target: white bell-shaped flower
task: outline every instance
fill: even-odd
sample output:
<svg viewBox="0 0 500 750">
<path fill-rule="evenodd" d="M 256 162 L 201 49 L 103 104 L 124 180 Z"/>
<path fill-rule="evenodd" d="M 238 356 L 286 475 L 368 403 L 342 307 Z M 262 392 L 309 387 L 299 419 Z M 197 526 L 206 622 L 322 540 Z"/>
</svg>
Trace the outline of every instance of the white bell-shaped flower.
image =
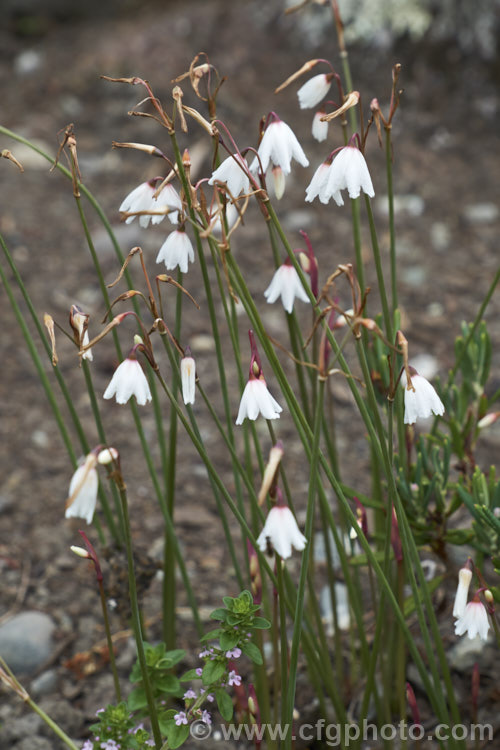
<svg viewBox="0 0 500 750">
<path fill-rule="evenodd" d="M 306 201 L 312 201 L 317 194 L 323 203 L 328 202 L 332 197 L 339 206 L 345 204 L 340 191 L 347 189 L 350 198 L 354 199 L 359 197 L 361 190 L 371 197 L 375 195 L 371 179 L 364 156 L 357 147 L 349 145 L 339 150 L 328 169 L 328 173 L 325 179 L 325 170 L 319 171 L 327 162 L 320 166 L 306 191 L 307 195 Z"/>
<path fill-rule="evenodd" d="M 156 259 L 156 263 L 164 262 L 167 270 L 172 270 L 178 267 L 182 273 L 188 272 L 188 262 L 194 262 L 194 250 L 191 242 L 186 232 L 179 230 L 175 230 L 170 233 L 160 249 Z"/>
<path fill-rule="evenodd" d="M 266 419 L 279 419 L 282 408 L 270 393 L 263 377 L 260 378 L 250 377 L 245 387 L 240 403 L 238 415 L 236 421 L 236 425 L 242 424 L 245 418 L 252 420 L 256 420 L 260 413 Z"/>
<path fill-rule="evenodd" d="M 295 135 L 289 126 L 275 115 L 273 115 L 274 118 L 269 123 L 265 131 L 258 149 L 258 152 L 264 173 L 266 172 L 269 164 L 280 167 L 286 177 L 291 171 L 291 162 L 293 158 L 304 167 L 308 166 L 309 162 L 300 144 Z M 259 170 L 259 160 L 255 158 L 250 168 L 252 172 Z"/>
<path fill-rule="evenodd" d="M 241 192 L 248 193 L 250 188 L 250 180 L 247 172 L 248 168 L 245 160 L 241 158 L 238 154 L 235 154 L 225 159 L 213 173 L 207 184 L 213 185 L 217 182 L 225 183 L 232 196 L 237 197 Z"/>
<path fill-rule="evenodd" d="M 71 480 L 69 488 L 69 495 L 66 503 L 65 518 L 75 517 L 85 519 L 88 525 L 92 522 L 93 516 L 96 508 L 98 488 L 98 475 L 95 467 L 97 462 L 95 455 L 91 452 L 86 458 L 84 463 L 76 469 Z"/>
<path fill-rule="evenodd" d="M 296 92 L 299 100 L 299 105 L 301 109 L 312 108 L 318 105 L 326 96 L 331 86 L 332 76 L 325 74 L 318 74 L 310 79 Z"/>
<path fill-rule="evenodd" d="M 125 404 L 133 396 L 135 396 L 138 404 L 143 405 L 152 400 L 152 397 L 147 379 L 141 366 L 137 359 L 128 357 L 122 362 L 115 371 L 111 380 L 104 393 L 104 399 L 110 399 L 115 395 L 117 404 Z"/>
<path fill-rule="evenodd" d="M 320 110 L 315 113 L 312 124 L 312 134 L 315 139 L 319 142 L 323 142 L 327 139 L 329 123 L 322 120 L 326 113 Z"/>
<path fill-rule="evenodd" d="M 296 297 L 304 302 L 310 302 L 296 269 L 291 264 L 285 263 L 277 269 L 269 286 L 264 293 L 268 303 L 274 303 L 277 299 L 281 297 L 283 306 L 287 313 L 292 313 L 295 299 Z"/>
<path fill-rule="evenodd" d="M 454 604 L 453 613 L 453 617 L 460 618 L 464 615 L 467 603 L 469 589 L 472 578 L 472 571 L 467 568 L 462 568 L 459 572 L 459 582 L 457 588 Z"/>
<path fill-rule="evenodd" d="M 154 225 L 159 224 L 164 218 L 167 213 L 160 213 L 163 211 L 168 211 L 168 216 L 171 222 L 175 224 L 178 220 L 178 212 L 182 210 L 182 202 L 175 188 L 170 184 L 165 185 L 157 198 L 155 195 L 159 180 L 151 180 L 138 186 L 128 194 L 119 207 L 119 211 L 134 214 L 141 212 L 152 212 L 151 214 L 145 213 L 139 216 L 139 223 L 141 227 L 147 228 L 150 222 Z M 129 224 L 135 219 L 135 215 L 131 215 L 126 218 L 125 223 Z"/>
<path fill-rule="evenodd" d="M 455 635 L 462 635 L 466 633 L 470 639 L 474 639 L 478 634 L 482 640 L 486 641 L 488 637 L 489 624 L 488 615 L 485 607 L 477 596 L 469 603 L 468 603 L 463 614 L 455 623 Z"/>
<path fill-rule="evenodd" d="M 292 547 L 299 551 L 305 548 L 307 541 L 306 537 L 300 532 L 295 518 L 289 507 L 285 505 L 277 505 L 270 510 L 263 528 L 257 540 L 257 543 L 262 552 L 266 552 L 270 544 L 281 558 L 286 559 L 290 557 L 292 553 Z"/>
<path fill-rule="evenodd" d="M 413 390 L 407 386 L 405 372 L 400 380 L 405 387 L 404 400 L 405 409 L 404 418 L 404 424 L 414 424 L 418 418 L 427 419 L 433 414 L 437 416 L 443 415 L 445 409 L 443 404 L 433 386 L 422 376 L 418 375 L 414 368 L 410 368 L 411 382 L 413 386 Z"/>
</svg>

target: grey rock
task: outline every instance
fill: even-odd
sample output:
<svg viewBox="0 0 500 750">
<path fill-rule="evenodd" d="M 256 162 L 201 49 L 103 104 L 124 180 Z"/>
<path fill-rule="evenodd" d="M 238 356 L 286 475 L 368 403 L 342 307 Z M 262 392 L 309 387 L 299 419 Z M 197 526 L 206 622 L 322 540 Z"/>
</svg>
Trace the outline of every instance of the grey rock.
<svg viewBox="0 0 500 750">
<path fill-rule="evenodd" d="M 73 707 L 71 703 L 67 700 L 58 697 L 56 698 L 45 698 L 40 702 L 40 706 L 50 717 L 54 721 L 70 736 L 77 736 L 83 728 L 84 720 L 83 712 Z M 52 731 L 45 723 L 40 733 L 49 736 L 53 736 Z"/>
<path fill-rule="evenodd" d="M 451 234 L 449 226 L 445 222 L 437 221 L 432 224 L 430 228 L 430 237 L 431 243 L 436 252 L 443 252 L 449 248 L 451 240 Z"/>
<path fill-rule="evenodd" d="M 33 611 L 28 611 L 15 616 L 0 627 L 0 654 L 15 673 L 30 674 L 37 670 L 50 656 L 52 651 L 52 636 L 55 628 L 55 624 L 50 616 L 41 612 Z"/>
<path fill-rule="evenodd" d="M 336 608 L 338 627 L 342 630 L 348 630 L 350 623 L 350 616 L 348 598 L 348 594 L 346 585 L 340 582 L 336 582 L 334 586 L 335 590 L 336 604 Z M 334 635 L 334 616 L 329 586 L 325 585 L 322 590 L 320 596 L 320 609 L 323 621 L 326 626 L 328 636 Z"/>
<path fill-rule="evenodd" d="M 31 713 L 17 719 L 10 717 L 8 721 L 0 728 L 0 747 L 10 747 L 15 742 L 24 738 L 31 738 L 38 735 L 42 729 L 43 720 L 36 713 Z"/>
<path fill-rule="evenodd" d="M 421 196 L 414 194 L 407 194 L 403 195 L 394 195 L 394 209 L 396 214 L 404 214 L 411 217 L 418 217 L 422 215 L 425 209 L 425 203 Z M 376 200 L 377 211 L 383 215 L 388 215 L 389 209 L 387 196 L 379 196 Z"/>
<path fill-rule="evenodd" d="M 48 669 L 32 680 L 29 692 L 34 697 L 38 697 L 45 695 L 54 691 L 57 685 L 57 672 L 53 669 Z"/>
<path fill-rule="evenodd" d="M 476 662 L 482 667 L 490 666 L 495 661 L 495 653 L 493 643 L 493 639 L 490 633 L 490 639 L 486 644 L 478 635 L 471 640 L 467 635 L 461 636 L 457 636 L 457 641 L 454 645 L 448 652 L 447 656 L 450 667 L 458 671 L 468 673 L 473 667 Z"/>
<path fill-rule="evenodd" d="M 426 271 L 424 267 L 418 266 L 409 266 L 403 270 L 402 277 L 404 282 L 410 286 L 415 287 L 419 287 L 426 282 Z"/>
</svg>

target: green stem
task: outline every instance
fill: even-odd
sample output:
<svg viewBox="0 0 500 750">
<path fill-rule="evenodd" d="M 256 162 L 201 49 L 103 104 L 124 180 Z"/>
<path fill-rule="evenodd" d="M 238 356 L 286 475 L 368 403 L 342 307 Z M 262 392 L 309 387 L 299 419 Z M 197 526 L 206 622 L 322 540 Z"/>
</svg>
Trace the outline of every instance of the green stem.
<svg viewBox="0 0 500 750">
<path fill-rule="evenodd" d="M 132 621 L 136 643 L 138 657 L 141 670 L 143 685 L 148 707 L 148 715 L 150 719 L 155 742 L 156 750 L 160 750 L 162 742 L 155 702 L 148 672 L 144 648 L 144 637 L 142 629 L 140 612 L 137 593 L 130 522 L 126 490 L 121 477 L 116 484 L 120 495 L 127 560 L 129 593 L 132 615 Z"/>
<path fill-rule="evenodd" d="M 98 580 L 99 591 L 103 617 L 110 662 L 112 673 L 117 703 L 120 703 L 122 700 L 120 684 L 117 669 L 115 656 L 109 620 L 107 604 L 102 580 Z"/>
<path fill-rule="evenodd" d="M 391 136 L 392 130 L 390 125 L 386 129 L 385 149 L 386 163 L 386 171 L 388 195 L 388 204 L 390 243 L 390 259 L 391 281 L 392 314 L 398 307 L 397 274 L 396 243 L 394 203 L 393 174 L 392 163 L 392 147 Z"/>
</svg>

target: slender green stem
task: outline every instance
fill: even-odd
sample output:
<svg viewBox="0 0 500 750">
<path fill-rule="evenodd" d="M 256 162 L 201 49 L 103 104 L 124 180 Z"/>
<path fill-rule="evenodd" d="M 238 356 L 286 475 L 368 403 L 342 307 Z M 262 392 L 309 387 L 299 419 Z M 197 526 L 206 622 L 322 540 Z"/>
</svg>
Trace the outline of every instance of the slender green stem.
<svg viewBox="0 0 500 750">
<path fill-rule="evenodd" d="M 105 594 L 102 580 L 98 580 L 98 584 L 102 611 L 110 662 L 111 669 L 113 677 L 114 686 L 117 703 L 120 703 L 122 700 L 120 684 L 117 669 L 111 631 Z"/>
<path fill-rule="evenodd" d="M 123 520 L 123 527 L 125 534 L 125 544 L 127 559 L 129 593 L 132 615 L 132 620 L 143 684 L 148 707 L 148 713 L 151 723 L 156 749 L 160 750 L 162 742 L 156 707 L 147 668 L 144 646 L 144 637 L 142 629 L 140 611 L 137 593 L 130 522 L 126 489 L 121 478 L 117 483 L 120 498 Z"/>
<path fill-rule="evenodd" d="M 365 203 L 368 216 L 371 240 L 377 276 L 378 286 L 382 307 L 385 330 L 388 341 L 393 343 L 393 323 L 386 290 L 384 272 L 382 266 L 381 256 L 372 208 L 369 196 L 365 195 Z"/>
<path fill-rule="evenodd" d="M 388 197 L 388 213 L 390 240 L 390 254 L 391 286 L 392 314 L 398 307 L 397 274 L 396 243 L 395 221 L 394 206 L 394 199 L 392 159 L 392 144 L 391 137 L 392 129 L 390 125 L 386 129 L 385 147 L 386 165 L 386 170 Z"/>
<path fill-rule="evenodd" d="M 293 718 L 293 711 L 295 696 L 299 649 L 302 629 L 302 622 L 309 561 L 310 555 L 307 545 L 302 554 L 301 570 L 297 594 L 294 622 L 294 629 L 290 653 L 290 661 L 288 687 L 288 692 L 284 725 L 291 727 Z M 305 530 L 306 539 L 311 540 L 312 536 L 316 490 L 318 479 L 319 448 L 325 384 L 324 379 L 319 380 L 313 432 L 314 438 L 311 454 L 308 497 L 307 506 Z M 290 750 L 292 743 L 292 735 L 290 730 L 286 736 L 285 746 L 286 750 Z"/>
</svg>

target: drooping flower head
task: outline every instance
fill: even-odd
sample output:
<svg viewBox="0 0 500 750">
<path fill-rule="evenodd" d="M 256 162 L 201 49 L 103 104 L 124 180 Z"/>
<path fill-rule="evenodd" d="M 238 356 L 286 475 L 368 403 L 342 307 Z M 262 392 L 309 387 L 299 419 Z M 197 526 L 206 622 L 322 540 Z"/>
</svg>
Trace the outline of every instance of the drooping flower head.
<svg viewBox="0 0 500 750">
<path fill-rule="evenodd" d="M 466 633 L 470 639 L 474 639 L 478 634 L 482 640 L 486 641 L 488 637 L 489 623 L 487 611 L 477 592 L 472 601 L 467 604 L 464 612 L 457 620 L 455 624 L 455 635 L 462 635 Z"/>
<path fill-rule="evenodd" d="M 268 303 L 274 303 L 277 299 L 281 297 L 284 309 L 290 314 L 292 313 L 295 299 L 296 297 L 302 301 L 308 303 L 309 299 L 298 274 L 288 257 L 283 264 L 277 269 L 270 284 L 264 293 Z"/>
<path fill-rule="evenodd" d="M 306 202 L 311 202 L 317 195 L 322 203 L 327 203 L 332 197 L 339 207 L 345 204 L 340 191 L 347 189 L 350 198 L 354 199 L 359 197 L 361 190 L 371 197 L 375 195 L 371 179 L 365 159 L 361 151 L 355 144 L 356 134 L 345 147 L 336 150 L 318 167 L 306 191 Z"/>
<path fill-rule="evenodd" d="M 70 482 L 68 498 L 66 502 L 65 518 L 75 517 L 85 519 L 89 525 L 92 521 L 97 501 L 98 485 L 98 475 L 96 470 L 97 460 L 95 452 L 91 452 L 86 457 L 84 463 L 79 466 L 74 473 Z"/>
<path fill-rule="evenodd" d="M 260 413 L 266 419 L 275 419 L 279 418 L 282 408 L 269 392 L 262 371 L 262 367 L 253 332 L 250 329 L 249 336 L 252 353 L 248 380 L 241 398 L 238 414 L 236 421 L 236 425 L 241 425 L 246 417 L 252 420 L 256 420 Z"/>
<path fill-rule="evenodd" d="M 284 176 L 290 174 L 292 157 L 306 168 L 309 162 L 299 142 L 290 127 L 272 111 L 267 117 L 267 124 L 258 149 L 258 153 L 264 174 L 270 165 L 280 168 Z M 256 156 L 249 170 L 255 172 L 260 168 L 259 161 Z"/>
<path fill-rule="evenodd" d="M 330 89 L 333 77 L 333 72 L 326 74 L 319 74 L 314 76 L 305 83 L 302 86 L 297 92 L 297 96 L 299 100 L 299 105 L 301 109 L 312 108 L 318 105 L 326 96 Z"/>
<path fill-rule="evenodd" d="M 294 516 L 289 507 L 285 504 L 280 490 L 277 491 L 278 502 L 269 512 L 264 526 L 257 540 L 257 543 L 262 552 L 268 552 L 270 547 L 283 559 L 289 558 L 292 553 L 292 547 L 299 551 L 303 550 L 307 542 L 306 538 L 300 531 Z"/>
<path fill-rule="evenodd" d="M 150 222 L 154 225 L 159 224 L 167 214 L 172 223 L 177 223 L 179 211 L 182 211 L 182 202 L 175 188 L 170 184 L 165 185 L 157 197 L 156 192 L 163 178 L 157 177 L 139 185 L 126 196 L 119 208 L 120 212 L 130 214 L 124 222 L 128 224 L 134 220 L 135 216 L 139 214 L 139 223 L 141 227 L 147 228 Z"/>
<path fill-rule="evenodd" d="M 110 399 L 115 395 L 117 404 L 125 404 L 134 395 L 139 405 L 143 405 L 152 400 L 149 384 L 142 368 L 136 357 L 136 347 L 134 347 L 127 358 L 121 363 L 115 371 L 103 395 L 104 399 Z"/>
<path fill-rule="evenodd" d="M 313 136 L 318 142 L 322 142 L 327 139 L 329 123 L 321 118 L 325 117 L 326 111 L 323 109 L 319 109 L 315 114 L 312 123 L 312 127 L 311 131 Z"/>
<path fill-rule="evenodd" d="M 414 424 L 418 418 L 427 419 L 433 414 L 437 416 L 443 415 L 445 408 L 434 388 L 424 377 L 419 375 L 413 367 L 409 367 L 411 381 L 408 380 L 404 371 L 400 380 L 405 387 L 404 400 L 405 409 L 404 418 L 404 424 Z"/>
<path fill-rule="evenodd" d="M 248 193 L 250 188 L 250 180 L 248 174 L 248 166 L 245 160 L 236 153 L 224 160 L 214 172 L 208 182 L 209 185 L 213 185 L 217 182 L 225 183 L 229 191 L 233 197 L 239 196 L 241 192 Z"/>
<path fill-rule="evenodd" d="M 160 249 L 156 259 L 156 263 L 164 262 L 167 270 L 172 270 L 178 267 L 182 273 L 188 272 L 188 262 L 194 262 L 194 250 L 191 242 L 186 232 L 183 230 L 175 230 L 170 233 Z"/>
</svg>

